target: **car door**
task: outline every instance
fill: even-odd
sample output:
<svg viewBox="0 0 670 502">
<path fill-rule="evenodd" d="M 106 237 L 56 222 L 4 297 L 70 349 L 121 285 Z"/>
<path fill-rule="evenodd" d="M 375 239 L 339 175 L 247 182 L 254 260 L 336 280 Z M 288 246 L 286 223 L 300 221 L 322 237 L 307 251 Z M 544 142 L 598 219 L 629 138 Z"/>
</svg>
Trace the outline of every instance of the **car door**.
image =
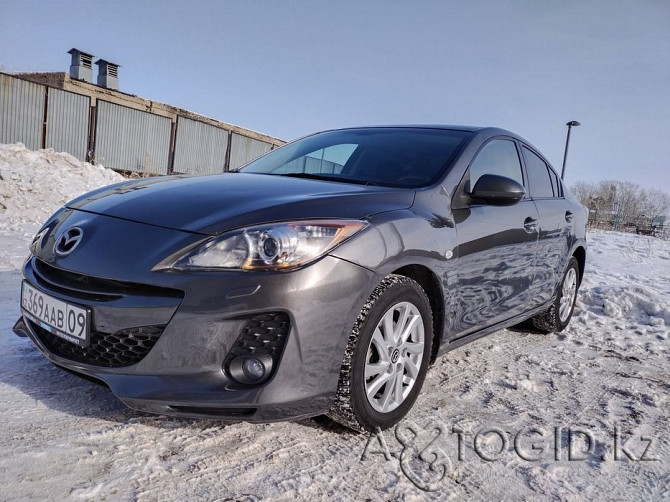
<svg viewBox="0 0 670 502">
<path fill-rule="evenodd" d="M 539 216 L 538 237 L 538 252 L 533 267 L 534 271 L 533 292 L 531 299 L 531 306 L 541 305 L 551 299 L 566 266 L 568 255 L 571 245 L 571 231 L 573 216 L 570 205 L 563 195 L 563 189 L 560 179 L 550 166 L 535 152 L 529 146 L 523 145 L 521 149 L 528 180 L 529 193 L 538 211 Z"/>
<path fill-rule="evenodd" d="M 528 197 L 513 205 L 490 205 L 477 203 L 466 196 L 483 174 L 496 174 L 510 178 L 525 186 L 523 172 L 516 142 L 508 138 L 496 138 L 486 143 L 476 154 L 465 175 L 452 204 L 458 243 L 457 267 L 458 287 L 454 308 L 455 314 L 452 340 L 510 318 L 524 311 L 529 300 L 536 251 L 538 214 L 535 203 Z"/>
</svg>

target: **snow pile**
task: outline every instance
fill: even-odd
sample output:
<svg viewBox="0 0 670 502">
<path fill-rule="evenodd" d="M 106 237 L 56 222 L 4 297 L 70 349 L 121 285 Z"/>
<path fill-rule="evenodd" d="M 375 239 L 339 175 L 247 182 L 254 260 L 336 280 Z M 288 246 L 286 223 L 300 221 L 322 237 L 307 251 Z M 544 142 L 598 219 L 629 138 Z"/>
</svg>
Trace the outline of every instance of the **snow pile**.
<svg viewBox="0 0 670 502">
<path fill-rule="evenodd" d="M 148 415 L 125 408 L 107 390 L 62 371 L 51 364 L 29 340 L 16 338 L 10 330 L 19 315 L 20 266 L 35 228 L 68 199 L 93 188 L 122 179 L 119 175 L 50 151 L 30 152 L 21 146 L 0 146 L 1 201 L 0 212 L 0 362 L 0 423 L 0 483 L 3 500 L 155 500 L 174 499 L 197 500 L 393 500 L 510 499 L 585 500 L 589 499 L 658 500 L 670 497 L 670 421 L 667 414 L 670 407 L 670 242 L 651 237 L 607 232 L 590 232 L 585 275 L 572 321 L 563 333 L 546 335 L 525 327 L 503 330 L 440 357 L 428 373 L 423 390 L 399 432 L 385 431 L 383 437 L 391 456 L 382 455 L 380 443 L 317 420 L 257 425 L 185 420 Z M 569 430 L 577 430 L 577 458 L 570 459 Z M 585 445 L 584 434 L 591 434 L 594 444 Z M 435 492 L 421 491 L 429 484 Z"/>
<path fill-rule="evenodd" d="M 41 224 L 57 209 L 73 198 L 96 188 L 125 180 L 121 175 L 100 165 L 95 166 L 78 160 L 70 154 L 56 152 L 52 149 L 32 151 L 19 144 L 0 145 L 0 228 L 18 229 L 19 224 Z"/>
<path fill-rule="evenodd" d="M 16 242 L 16 236 L 20 235 L 22 240 L 31 238 L 44 221 L 54 212 L 68 201 L 88 191 L 124 180 L 123 176 L 100 165 L 95 166 L 81 161 L 69 154 L 56 152 L 52 149 L 32 151 L 19 144 L 0 145 L 0 237 L 4 241 L 0 251 L 0 270 L 14 268 L 26 252 L 25 246 L 20 242 Z"/>
</svg>

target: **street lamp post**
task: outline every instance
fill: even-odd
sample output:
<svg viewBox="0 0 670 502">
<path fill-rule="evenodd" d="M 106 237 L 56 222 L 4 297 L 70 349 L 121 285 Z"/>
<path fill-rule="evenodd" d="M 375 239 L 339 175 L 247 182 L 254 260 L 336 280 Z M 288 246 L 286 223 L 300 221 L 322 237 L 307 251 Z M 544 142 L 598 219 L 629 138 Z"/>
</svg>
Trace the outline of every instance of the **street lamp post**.
<svg viewBox="0 0 670 502">
<path fill-rule="evenodd" d="M 576 127 L 581 125 L 581 123 L 577 121 L 571 121 L 565 124 L 568 126 L 564 156 L 561 177 L 562 181 L 564 179 L 568 149 L 569 145 L 571 128 Z"/>
</svg>

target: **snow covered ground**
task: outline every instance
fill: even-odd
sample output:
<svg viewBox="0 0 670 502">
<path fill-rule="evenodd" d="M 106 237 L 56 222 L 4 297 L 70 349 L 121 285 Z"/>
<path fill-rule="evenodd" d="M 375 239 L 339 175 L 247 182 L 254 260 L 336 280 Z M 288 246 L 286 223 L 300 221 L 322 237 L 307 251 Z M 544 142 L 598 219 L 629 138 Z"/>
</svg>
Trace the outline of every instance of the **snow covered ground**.
<svg viewBox="0 0 670 502">
<path fill-rule="evenodd" d="M 396 431 L 386 431 L 381 438 L 353 434 L 322 419 L 259 425 L 176 419 L 143 414 L 125 408 L 105 389 L 54 368 L 28 340 L 16 337 L 10 330 L 18 315 L 20 268 L 31 237 L 48 214 L 74 195 L 121 179 L 118 174 L 51 151 L 31 152 L 17 145 L 0 145 L 0 438 L 0 500 L 240 500 L 351 499 L 366 500 L 475 499 L 648 500 L 670 498 L 670 350 L 670 243 L 650 237 L 605 232 L 589 234 L 588 266 L 574 318 L 563 334 L 543 335 L 528 329 L 504 330 L 441 357 L 428 374 L 423 391 L 411 413 Z"/>
</svg>

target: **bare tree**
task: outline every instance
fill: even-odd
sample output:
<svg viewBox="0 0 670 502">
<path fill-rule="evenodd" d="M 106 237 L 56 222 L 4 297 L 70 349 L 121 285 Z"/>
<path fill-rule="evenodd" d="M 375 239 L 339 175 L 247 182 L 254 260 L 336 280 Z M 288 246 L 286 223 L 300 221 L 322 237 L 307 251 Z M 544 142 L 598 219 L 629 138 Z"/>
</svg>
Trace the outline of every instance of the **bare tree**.
<svg viewBox="0 0 670 502">
<path fill-rule="evenodd" d="M 595 185 L 586 182 L 578 181 L 571 188 L 572 193 L 574 194 L 583 205 L 588 206 L 594 197 L 595 189 Z"/>
<path fill-rule="evenodd" d="M 614 198 L 615 210 L 621 223 L 637 223 L 643 215 L 642 207 L 643 193 L 640 186 L 631 182 L 623 182 L 617 181 L 615 184 L 616 189 Z"/>
<path fill-rule="evenodd" d="M 666 215 L 670 209 L 670 195 L 658 189 L 649 189 L 644 191 L 644 199 L 642 203 L 642 210 L 652 224 L 658 217 Z"/>
<path fill-rule="evenodd" d="M 645 189 L 634 183 L 615 180 L 603 180 L 597 183 L 578 182 L 572 187 L 572 191 L 577 198 L 591 210 L 591 218 L 602 224 L 607 224 L 614 228 L 634 227 L 637 229 L 641 227 L 649 228 L 662 216 L 667 215 L 670 210 L 670 195 L 658 189 Z"/>
</svg>

